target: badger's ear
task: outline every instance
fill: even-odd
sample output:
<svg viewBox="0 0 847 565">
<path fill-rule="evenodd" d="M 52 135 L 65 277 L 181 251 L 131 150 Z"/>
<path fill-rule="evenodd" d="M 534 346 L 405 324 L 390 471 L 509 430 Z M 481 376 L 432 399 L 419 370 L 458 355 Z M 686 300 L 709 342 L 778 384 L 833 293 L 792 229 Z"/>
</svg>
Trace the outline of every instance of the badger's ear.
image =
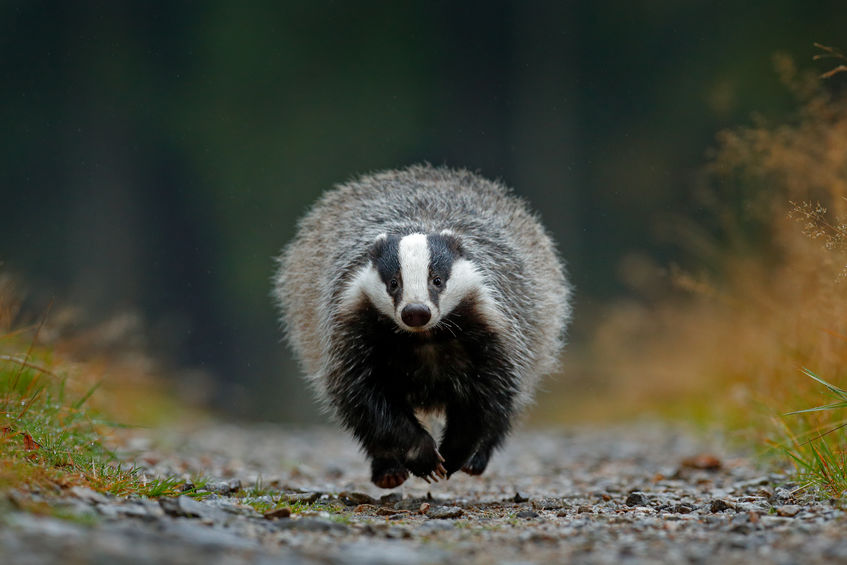
<svg viewBox="0 0 847 565">
<path fill-rule="evenodd" d="M 372 260 L 377 260 L 383 253 L 387 244 L 387 240 L 388 238 L 386 233 L 380 233 L 375 239 L 371 246 L 369 251 L 369 255 Z"/>
<path fill-rule="evenodd" d="M 459 256 L 464 255 L 464 250 L 460 238 L 451 230 L 445 229 L 440 232 L 440 234 L 444 239 L 447 247 L 454 255 Z"/>
</svg>

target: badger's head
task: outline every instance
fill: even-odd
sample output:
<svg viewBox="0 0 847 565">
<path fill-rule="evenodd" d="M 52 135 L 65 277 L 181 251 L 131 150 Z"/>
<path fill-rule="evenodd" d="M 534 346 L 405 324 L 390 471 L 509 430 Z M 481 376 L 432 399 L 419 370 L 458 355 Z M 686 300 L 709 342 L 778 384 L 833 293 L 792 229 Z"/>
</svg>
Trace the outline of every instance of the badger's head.
<svg viewBox="0 0 847 565">
<path fill-rule="evenodd" d="M 488 303 L 490 299 L 481 275 L 464 251 L 460 241 L 452 232 L 446 230 L 439 233 L 398 235 L 381 234 L 373 241 L 369 254 L 369 260 L 349 283 L 344 294 L 343 303 L 350 306 L 360 302 L 363 296 L 380 312 L 394 321 L 400 329 L 410 332 L 425 332 L 435 327 L 465 299 Z"/>
</svg>

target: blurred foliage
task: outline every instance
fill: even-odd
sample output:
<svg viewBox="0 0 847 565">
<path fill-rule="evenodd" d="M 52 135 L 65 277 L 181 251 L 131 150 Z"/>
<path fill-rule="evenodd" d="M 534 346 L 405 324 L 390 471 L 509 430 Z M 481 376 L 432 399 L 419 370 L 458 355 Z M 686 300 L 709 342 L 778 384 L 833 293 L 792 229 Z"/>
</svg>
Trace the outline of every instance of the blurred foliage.
<svg viewBox="0 0 847 565">
<path fill-rule="evenodd" d="M 798 110 L 790 117 L 779 121 L 756 119 L 752 125 L 722 131 L 697 195 L 707 213 L 697 224 L 682 218 L 670 232 L 696 267 L 664 267 L 641 256 L 624 263 L 626 276 L 642 296 L 595 310 L 593 334 L 568 371 L 579 374 L 583 369 L 597 389 L 594 401 L 573 397 L 570 418 L 630 417 L 649 412 L 704 423 L 720 422 L 745 435 L 788 446 L 796 461 L 810 469 L 826 461 L 843 475 L 844 433 L 842 429 L 810 447 L 804 442 L 839 427 L 845 419 L 840 411 L 810 411 L 783 419 L 788 411 L 821 404 L 819 383 L 801 376 L 800 367 L 809 367 L 838 387 L 847 379 L 847 291 L 847 99 L 844 95 L 845 82 L 822 82 L 814 71 L 799 72 L 790 57 L 775 56 L 776 71 L 798 100 Z M 831 80 L 847 78 L 833 74 Z"/>
<path fill-rule="evenodd" d="M 664 238 L 671 217 L 699 223 L 712 213 L 699 197 L 695 173 L 714 132 L 748 119 L 751 112 L 778 119 L 793 105 L 766 62 L 777 49 L 807 58 L 815 40 L 837 45 L 847 5 L 830 0 L 811 7 L 789 0 L 765 2 L 636 2 L 530 3 L 496 0 L 484 6 L 465 2 L 359 3 L 313 2 L 172 2 L 118 3 L 97 1 L 9 0 L 0 4 L 0 121 L 5 127 L 0 156 L 0 201 L 8 212 L 0 226 L 0 261 L 34 281 L 33 301 L 41 305 L 58 288 L 95 321 L 125 310 L 138 319 L 156 349 L 217 376 L 217 405 L 242 414 L 279 419 L 315 418 L 315 408 L 283 346 L 268 295 L 272 258 L 293 233 L 296 219 L 322 190 L 357 173 L 422 161 L 466 167 L 506 181 L 537 206 L 560 245 L 578 289 L 578 325 L 609 298 L 632 292 L 628 273 L 682 258 L 684 252 Z M 723 194 L 735 206 L 744 206 L 741 194 Z"/>
</svg>

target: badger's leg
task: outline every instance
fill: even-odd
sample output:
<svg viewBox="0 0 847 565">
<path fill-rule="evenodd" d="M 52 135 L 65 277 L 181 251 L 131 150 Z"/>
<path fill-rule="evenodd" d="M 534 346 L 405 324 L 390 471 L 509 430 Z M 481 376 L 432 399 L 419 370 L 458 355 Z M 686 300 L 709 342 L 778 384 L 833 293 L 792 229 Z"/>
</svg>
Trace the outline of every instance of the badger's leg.
<svg viewBox="0 0 847 565">
<path fill-rule="evenodd" d="M 473 455 L 460 469 L 470 475 L 479 475 L 484 472 L 489 462 L 492 452 L 501 443 L 502 439 L 496 440 L 484 440 L 478 447 Z"/>
<path fill-rule="evenodd" d="M 371 462 L 371 479 L 373 483 L 382 488 L 390 489 L 399 486 L 405 482 L 409 476 L 409 472 L 405 465 L 398 459 L 392 456 L 385 457 L 374 457 Z"/>
<path fill-rule="evenodd" d="M 464 403 L 447 406 L 447 423 L 439 450 L 446 459 L 444 466 L 449 476 L 460 469 L 469 469 L 469 474 L 481 474 L 484 470 L 493 449 L 503 441 L 510 428 L 511 411 L 509 402 L 496 409 L 489 407 L 485 408 Z"/>
<path fill-rule="evenodd" d="M 388 394 L 380 387 L 370 383 L 365 394 L 343 394 L 333 395 L 338 412 L 345 424 L 349 428 L 368 454 L 372 461 L 372 482 L 383 488 L 394 488 L 405 481 L 409 472 L 426 480 L 435 480 L 446 475 L 435 441 L 419 422 L 405 400 Z"/>
</svg>

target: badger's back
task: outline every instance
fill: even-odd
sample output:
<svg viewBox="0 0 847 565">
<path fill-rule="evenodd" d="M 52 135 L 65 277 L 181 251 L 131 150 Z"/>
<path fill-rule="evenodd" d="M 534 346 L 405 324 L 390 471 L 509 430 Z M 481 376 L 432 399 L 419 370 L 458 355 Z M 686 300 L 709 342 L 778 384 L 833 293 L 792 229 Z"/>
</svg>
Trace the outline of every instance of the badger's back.
<svg viewBox="0 0 847 565">
<path fill-rule="evenodd" d="M 320 394 L 325 393 L 323 377 L 331 365 L 344 362 L 343 344 L 336 339 L 338 314 L 345 285 L 368 260 L 368 246 L 381 233 L 437 232 L 445 229 L 455 233 L 481 273 L 500 315 L 492 324 L 521 373 L 519 405 L 529 401 L 538 378 L 554 370 L 569 315 L 568 299 L 570 291 L 555 247 L 536 217 L 506 188 L 467 171 L 427 166 L 412 167 L 365 176 L 328 191 L 299 223 L 297 235 L 282 254 L 275 289 L 289 341 Z"/>
</svg>

